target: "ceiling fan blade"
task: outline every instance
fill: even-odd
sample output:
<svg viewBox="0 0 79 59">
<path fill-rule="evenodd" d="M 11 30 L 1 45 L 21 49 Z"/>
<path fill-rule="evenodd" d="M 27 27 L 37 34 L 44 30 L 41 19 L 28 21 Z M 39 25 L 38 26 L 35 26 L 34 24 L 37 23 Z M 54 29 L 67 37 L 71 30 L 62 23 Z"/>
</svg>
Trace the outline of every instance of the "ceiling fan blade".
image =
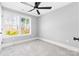
<svg viewBox="0 0 79 59">
<path fill-rule="evenodd" d="M 30 4 L 26 2 L 21 2 L 21 3 L 29 6 L 33 7 L 35 7 Z"/>
<path fill-rule="evenodd" d="M 53 7 L 38 7 L 38 9 L 51 9 Z"/>
<path fill-rule="evenodd" d="M 34 9 L 30 10 L 27 12 L 30 12 L 34 10 Z"/>
<path fill-rule="evenodd" d="M 37 6 L 39 6 L 41 2 L 37 2 Z"/>
<path fill-rule="evenodd" d="M 40 13 L 39 10 L 36 10 L 39 16 Z"/>
<path fill-rule="evenodd" d="M 38 7 L 39 6 L 41 2 L 35 2 L 35 7 Z"/>
</svg>

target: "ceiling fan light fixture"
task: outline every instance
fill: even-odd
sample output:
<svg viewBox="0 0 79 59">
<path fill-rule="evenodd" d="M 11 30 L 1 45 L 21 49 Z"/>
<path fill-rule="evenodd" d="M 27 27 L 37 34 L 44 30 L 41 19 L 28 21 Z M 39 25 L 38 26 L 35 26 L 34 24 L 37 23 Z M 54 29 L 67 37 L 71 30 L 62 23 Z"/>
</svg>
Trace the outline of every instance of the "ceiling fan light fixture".
<svg viewBox="0 0 79 59">
<path fill-rule="evenodd" d="M 30 12 L 34 10 L 36 10 L 37 14 L 40 15 L 39 9 L 45 9 L 43 10 L 47 9 L 51 9 L 53 7 L 40 7 L 38 6 L 42 3 L 40 2 L 35 2 L 35 6 L 33 6 L 25 2 L 20 2 L 26 5 L 26 3 L 29 7 L 30 6 L 34 8 L 28 11 L 29 12 Z"/>
</svg>

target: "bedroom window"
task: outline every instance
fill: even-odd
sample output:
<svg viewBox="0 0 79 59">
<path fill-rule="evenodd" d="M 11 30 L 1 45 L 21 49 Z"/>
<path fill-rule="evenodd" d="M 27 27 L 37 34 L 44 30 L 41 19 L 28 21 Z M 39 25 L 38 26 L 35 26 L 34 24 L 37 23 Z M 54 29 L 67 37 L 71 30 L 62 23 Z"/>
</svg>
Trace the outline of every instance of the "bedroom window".
<svg viewBox="0 0 79 59">
<path fill-rule="evenodd" d="M 23 34 L 28 34 L 26 35 L 31 34 L 31 19 L 28 17 L 24 18 L 26 17 L 21 17 L 21 21 L 20 19 L 21 23 L 20 26 L 21 24 L 20 33 Z"/>
<path fill-rule="evenodd" d="M 9 15 L 4 15 L 3 18 L 3 22 L 2 20 L 3 24 L 3 35 L 7 37 L 21 36 L 24 35 L 30 35 L 31 33 L 31 18 L 27 16 L 24 17 L 16 15 L 11 15 L 7 14 Z"/>
</svg>

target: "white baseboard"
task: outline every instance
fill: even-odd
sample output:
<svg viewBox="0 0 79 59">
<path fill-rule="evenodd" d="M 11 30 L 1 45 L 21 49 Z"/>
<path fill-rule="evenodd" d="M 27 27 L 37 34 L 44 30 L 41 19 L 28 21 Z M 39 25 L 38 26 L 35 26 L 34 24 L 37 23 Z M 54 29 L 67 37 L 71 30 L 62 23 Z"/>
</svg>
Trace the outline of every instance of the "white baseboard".
<svg viewBox="0 0 79 59">
<path fill-rule="evenodd" d="M 65 48 L 72 51 L 79 52 L 79 48 L 74 47 L 72 46 L 68 46 L 68 45 L 57 42 L 53 41 L 43 38 L 36 37 L 34 38 L 29 39 L 25 40 L 24 40 L 13 42 L 8 43 L 4 44 L 1 45 L 2 48 L 7 47 L 13 45 L 19 44 L 30 41 L 38 39 L 41 40 L 45 41 L 49 43 L 54 44 L 61 47 Z"/>
<path fill-rule="evenodd" d="M 36 36 L 35 38 L 34 38 L 23 40 L 18 41 L 14 42 L 6 43 L 1 45 L 1 48 L 3 48 L 13 45 L 24 43 L 30 41 L 38 39 Z"/>
<path fill-rule="evenodd" d="M 72 46 L 68 46 L 68 45 L 57 42 L 53 41 L 43 38 L 38 38 L 41 40 L 45 41 L 49 43 L 54 44 L 56 45 L 64 48 L 71 51 L 79 52 L 79 48 L 74 47 Z"/>
</svg>

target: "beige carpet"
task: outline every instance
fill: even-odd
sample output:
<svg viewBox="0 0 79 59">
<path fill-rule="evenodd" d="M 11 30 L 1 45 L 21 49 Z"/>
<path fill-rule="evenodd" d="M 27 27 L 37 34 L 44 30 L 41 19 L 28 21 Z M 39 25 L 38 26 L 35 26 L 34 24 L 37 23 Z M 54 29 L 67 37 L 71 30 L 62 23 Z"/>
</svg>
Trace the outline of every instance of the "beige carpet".
<svg viewBox="0 0 79 59">
<path fill-rule="evenodd" d="M 78 56 L 79 54 L 79 53 L 70 51 L 65 49 L 52 44 L 39 40 L 35 40 L 21 44 L 12 46 L 5 48 L 4 47 L 0 53 L 0 56 Z"/>
</svg>

